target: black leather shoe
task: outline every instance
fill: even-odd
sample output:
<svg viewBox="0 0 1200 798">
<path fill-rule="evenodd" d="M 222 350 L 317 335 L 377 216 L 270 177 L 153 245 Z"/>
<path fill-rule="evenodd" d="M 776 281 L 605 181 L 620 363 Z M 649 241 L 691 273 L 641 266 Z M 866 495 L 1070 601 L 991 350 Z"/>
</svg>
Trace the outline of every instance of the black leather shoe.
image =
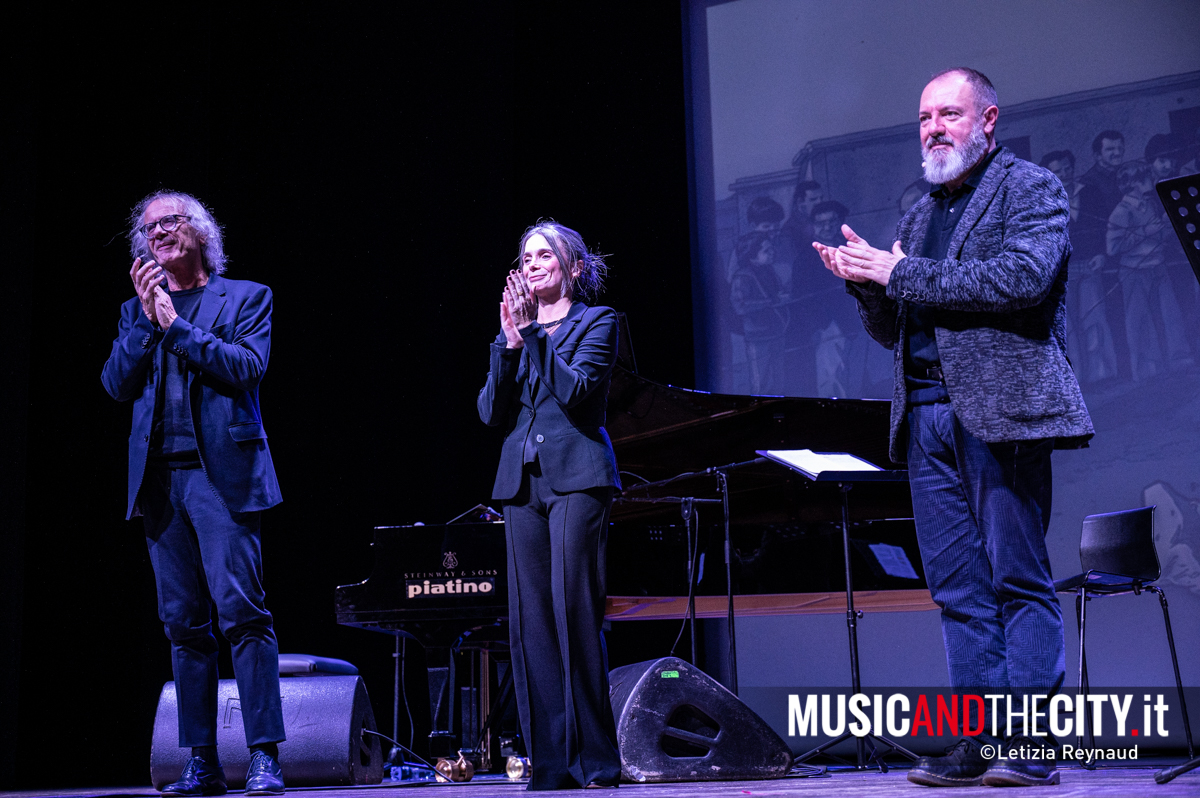
<svg viewBox="0 0 1200 798">
<path fill-rule="evenodd" d="M 1059 784 L 1060 780 L 1053 749 L 1047 747 L 1043 744 L 1028 737 L 1018 735 L 1003 744 L 1000 748 L 1003 757 L 999 756 L 992 761 L 982 779 L 984 785 L 996 787 L 1015 786 L 1038 786 Z"/>
<path fill-rule="evenodd" d="M 285 789 L 280 766 L 276 760 L 266 753 L 260 750 L 254 750 L 248 770 L 244 793 L 249 796 L 264 795 L 282 795 Z"/>
<path fill-rule="evenodd" d="M 188 798 L 195 796 L 215 796 L 224 795 L 228 789 L 221 768 L 212 764 L 200 757 L 193 756 L 189 759 L 177 781 L 162 788 L 162 796 L 178 796 Z"/>
<path fill-rule="evenodd" d="M 919 758 L 908 772 L 907 780 L 920 785 L 946 787 L 977 786 L 983 783 L 983 776 L 988 770 L 988 761 L 982 757 L 979 746 L 969 739 L 962 738 L 954 745 L 946 749 L 946 754 L 942 756 Z"/>
</svg>

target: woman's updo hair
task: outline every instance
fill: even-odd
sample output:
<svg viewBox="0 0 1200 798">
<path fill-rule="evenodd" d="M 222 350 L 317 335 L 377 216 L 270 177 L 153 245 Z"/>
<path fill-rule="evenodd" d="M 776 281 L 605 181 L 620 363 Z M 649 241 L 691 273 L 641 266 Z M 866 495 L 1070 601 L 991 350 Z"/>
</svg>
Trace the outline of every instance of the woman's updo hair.
<svg viewBox="0 0 1200 798">
<path fill-rule="evenodd" d="M 542 235 L 548 243 L 564 272 L 564 294 L 578 301 L 591 301 L 602 291 L 607 269 L 603 255 L 588 250 L 579 233 L 550 219 L 543 219 L 527 229 L 520 239 L 516 264 L 521 265 L 527 241 L 534 235 Z"/>
</svg>

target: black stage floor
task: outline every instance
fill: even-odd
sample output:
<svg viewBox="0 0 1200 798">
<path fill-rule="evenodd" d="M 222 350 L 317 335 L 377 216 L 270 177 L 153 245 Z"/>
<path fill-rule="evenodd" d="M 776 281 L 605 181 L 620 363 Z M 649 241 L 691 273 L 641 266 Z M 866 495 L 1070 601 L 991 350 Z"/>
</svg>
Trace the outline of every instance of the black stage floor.
<svg viewBox="0 0 1200 798">
<path fill-rule="evenodd" d="M 845 798 L 891 798 L 926 794 L 932 796 L 998 796 L 995 788 L 981 787 L 946 790 L 924 787 L 907 782 L 905 769 L 893 769 L 886 773 L 832 769 L 824 775 L 804 778 L 792 777 L 766 781 L 737 781 L 640 785 L 623 785 L 619 790 L 561 791 L 541 793 L 547 795 L 570 795 L 593 798 L 747 798 L 754 795 L 775 798 L 838 796 Z M 1164 785 L 1155 784 L 1154 775 L 1161 768 L 1182 763 L 1182 758 L 1157 760 L 1140 767 L 1111 767 L 1089 771 L 1079 767 L 1060 768 L 1061 782 L 1058 786 L 1004 789 L 1002 796 L 1032 795 L 1077 798 L 1177 798 L 1200 795 L 1200 767 Z M 514 798 L 525 793 L 525 782 L 513 782 L 503 777 L 485 776 L 464 784 L 396 783 L 354 788 L 297 788 L 287 791 L 308 798 L 388 798 L 414 796 L 429 798 L 491 798 L 495 796 Z M 159 793 L 147 787 L 0 792 L 0 798 L 46 798 L 53 795 L 74 798 L 104 798 L 110 796 L 155 798 Z"/>
</svg>

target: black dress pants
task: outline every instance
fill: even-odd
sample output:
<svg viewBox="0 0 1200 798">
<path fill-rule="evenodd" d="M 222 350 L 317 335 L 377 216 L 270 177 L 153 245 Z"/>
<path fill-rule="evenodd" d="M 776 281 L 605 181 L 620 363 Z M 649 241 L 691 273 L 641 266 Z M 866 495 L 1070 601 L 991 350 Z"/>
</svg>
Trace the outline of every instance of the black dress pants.
<svg viewBox="0 0 1200 798">
<path fill-rule="evenodd" d="M 270 613 L 266 609 L 262 577 L 259 512 L 237 513 L 229 511 L 217 496 L 201 468 L 171 468 L 150 463 L 140 493 L 146 540 L 156 579 L 160 618 L 171 642 L 173 671 L 178 700 L 180 747 L 212 746 L 218 741 L 218 643 L 212 632 L 211 613 L 215 604 L 221 631 L 231 645 L 234 671 L 240 697 L 240 711 L 248 745 L 285 741 L 279 682 L 278 646 Z"/>
<path fill-rule="evenodd" d="M 608 487 L 564 494 L 555 494 L 535 463 L 527 465 L 521 491 L 504 508 L 508 553 L 510 636 L 516 693 L 523 734 L 532 764 L 531 791 L 581 787 L 593 782 L 616 786 L 621 774 L 609 694 L 608 669 L 602 626 L 606 595 L 605 551 L 612 489 Z"/>
</svg>

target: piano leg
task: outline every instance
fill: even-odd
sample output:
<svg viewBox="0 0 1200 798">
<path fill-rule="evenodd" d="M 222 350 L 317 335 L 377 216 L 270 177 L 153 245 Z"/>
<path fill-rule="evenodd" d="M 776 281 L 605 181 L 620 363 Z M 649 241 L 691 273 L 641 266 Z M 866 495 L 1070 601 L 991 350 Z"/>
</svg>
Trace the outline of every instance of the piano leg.
<svg viewBox="0 0 1200 798">
<path fill-rule="evenodd" d="M 429 737 L 429 758 L 456 758 L 461 747 L 473 762 L 478 772 L 489 771 L 493 763 L 492 734 L 503 733 L 506 713 L 513 700 L 511 667 L 505 655 L 498 658 L 483 649 L 467 649 L 456 653 L 450 647 L 428 645 L 425 649 L 429 691 L 431 729 Z M 492 692 L 490 679 L 494 662 L 499 685 L 498 694 Z M 459 686 L 457 670 L 460 664 L 466 669 L 462 675 L 467 682 Z M 469 657 L 469 662 L 458 663 L 459 656 Z"/>
<path fill-rule="evenodd" d="M 427 667 L 430 704 L 431 730 L 429 737 L 429 753 L 432 758 L 443 757 L 454 757 L 457 753 L 457 739 L 453 730 L 455 679 L 454 658 L 449 647 L 430 647 L 425 649 Z"/>
<path fill-rule="evenodd" d="M 489 771 L 496 759 L 522 755 L 524 751 L 506 750 L 506 741 L 513 741 L 518 735 L 516 728 L 506 728 L 506 717 L 514 699 L 513 688 L 513 673 L 510 663 L 505 659 L 495 659 L 498 688 L 494 698 L 491 690 L 490 679 L 490 663 L 494 658 L 486 651 L 479 651 L 482 664 L 481 671 L 479 708 L 480 712 L 476 747 L 479 763 L 477 770 Z M 501 744 L 498 758 L 494 756 L 492 741 L 493 736 L 499 736 Z M 498 762 L 502 769 L 504 763 Z"/>
<path fill-rule="evenodd" d="M 515 739 L 518 735 L 516 718 L 508 718 L 514 701 L 512 668 L 505 653 L 498 657 L 484 648 L 460 652 L 471 659 L 471 685 L 461 687 L 460 706 L 462 747 L 468 758 L 475 764 L 476 772 L 490 772 L 497 763 L 502 770 L 505 762 L 498 762 L 499 758 L 521 755 L 523 751 L 496 754 L 492 738 L 499 737 L 502 741 Z M 491 678 L 494 663 L 498 690 L 493 691 Z"/>
<path fill-rule="evenodd" d="M 479 651 L 480 668 L 479 695 L 478 705 L 482 713 L 480 726 L 481 736 L 477 743 L 480 754 L 481 769 L 485 771 L 491 770 L 492 764 L 492 756 L 491 735 L 487 732 L 490 724 L 491 699 L 490 680 L 490 658 L 487 650 Z"/>
<path fill-rule="evenodd" d="M 399 729 L 399 717 L 401 697 L 403 688 L 403 662 L 406 645 L 406 638 L 401 635 L 395 635 L 395 651 L 393 655 L 393 704 L 392 745 L 385 763 L 385 774 L 390 767 L 402 767 L 407 760 L 407 756 L 399 745 L 400 734 Z"/>
</svg>

